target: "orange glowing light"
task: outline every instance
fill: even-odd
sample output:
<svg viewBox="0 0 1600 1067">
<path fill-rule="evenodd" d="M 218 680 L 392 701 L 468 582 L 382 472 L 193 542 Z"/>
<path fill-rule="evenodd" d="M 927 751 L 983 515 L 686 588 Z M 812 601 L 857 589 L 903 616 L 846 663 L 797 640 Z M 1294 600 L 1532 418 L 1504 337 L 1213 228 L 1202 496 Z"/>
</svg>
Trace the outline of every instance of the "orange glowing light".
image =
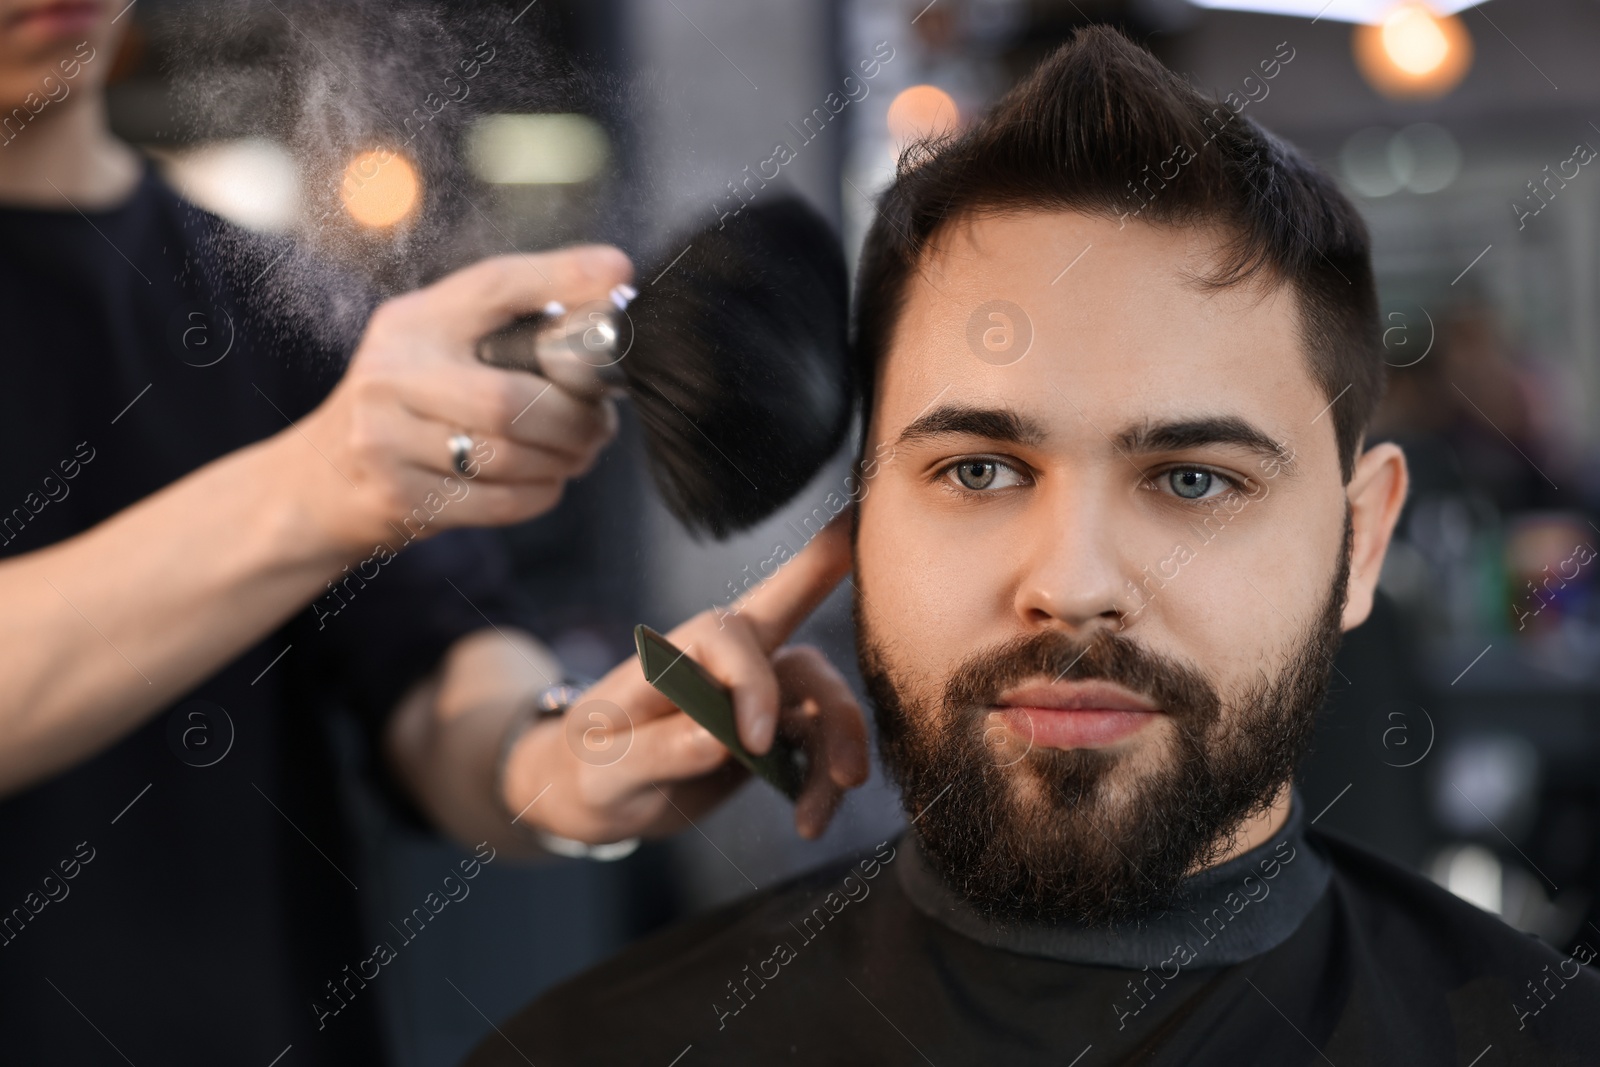
<svg viewBox="0 0 1600 1067">
<path fill-rule="evenodd" d="M 955 130 L 959 123 L 959 113 L 955 102 L 948 93 L 932 85 L 916 85 L 908 88 L 899 93 L 891 103 L 887 119 L 890 134 L 896 142 L 904 143 L 925 137 L 942 135 Z"/>
<path fill-rule="evenodd" d="M 410 216 L 420 200 L 421 185 L 416 170 L 404 155 L 385 149 L 375 149 L 358 154 L 346 167 L 341 188 L 341 197 L 346 210 L 353 220 L 364 227 L 381 229 L 393 226 Z"/>
<path fill-rule="evenodd" d="M 1379 24 L 1357 26 L 1352 43 L 1357 64 L 1370 84 L 1382 94 L 1396 99 L 1425 99 L 1441 96 L 1453 89 L 1464 78 L 1473 58 L 1472 40 L 1460 18 L 1453 16 L 1438 17 L 1422 3 L 1403 3 L 1395 7 Z"/>
</svg>

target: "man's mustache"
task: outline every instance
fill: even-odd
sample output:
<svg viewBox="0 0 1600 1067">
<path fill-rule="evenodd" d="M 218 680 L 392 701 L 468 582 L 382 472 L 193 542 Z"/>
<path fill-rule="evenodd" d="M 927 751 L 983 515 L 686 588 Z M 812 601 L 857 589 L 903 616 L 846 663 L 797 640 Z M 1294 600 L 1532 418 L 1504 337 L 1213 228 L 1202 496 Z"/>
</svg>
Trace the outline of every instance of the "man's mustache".
<svg viewBox="0 0 1600 1067">
<path fill-rule="evenodd" d="M 968 716 L 984 714 L 1008 690 L 1024 682 L 1041 680 L 1049 683 L 1094 680 L 1113 682 L 1151 700 L 1165 713 L 1194 726 L 1215 721 L 1221 712 L 1221 700 L 1214 686 L 1199 670 L 1174 658 L 1151 651 L 1137 641 L 1110 630 L 1099 630 L 1086 639 L 1054 630 L 1019 636 L 969 655 L 951 674 L 944 687 L 945 712 Z"/>
</svg>

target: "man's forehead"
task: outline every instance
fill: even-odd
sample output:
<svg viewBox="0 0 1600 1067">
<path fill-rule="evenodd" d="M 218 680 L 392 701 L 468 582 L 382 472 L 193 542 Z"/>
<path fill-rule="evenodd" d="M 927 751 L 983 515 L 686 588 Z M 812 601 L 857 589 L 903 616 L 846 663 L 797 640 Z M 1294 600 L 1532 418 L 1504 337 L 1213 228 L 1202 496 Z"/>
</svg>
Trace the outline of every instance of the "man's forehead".
<svg viewBox="0 0 1600 1067">
<path fill-rule="evenodd" d="M 941 225 L 927 242 L 917 267 L 925 281 L 961 283 L 972 275 L 987 281 L 990 274 L 1016 269 L 1032 275 L 1036 262 L 1047 266 L 1042 280 L 1049 286 L 1061 282 L 1097 248 L 1097 260 L 1126 267 L 1140 261 L 1144 270 L 1171 274 L 1175 278 L 1185 273 L 1197 276 L 1215 268 L 1227 254 L 1230 232 L 1211 224 L 1184 225 L 1154 224 L 1130 217 L 1060 208 L 983 208 L 967 211 Z"/>
<path fill-rule="evenodd" d="M 899 319 L 880 371 L 874 406 L 880 439 L 891 440 L 939 400 L 1008 407 L 1051 425 L 1077 414 L 1101 426 L 1102 435 L 1190 416 L 1241 417 L 1281 439 L 1300 436 L 1326 401 L 1309 371 L 1295 298 L 1287 288 L 1262 282 L 1211 290 L 1195 280 L 1215 267 L 1220 245 L 1213 233 L 1050 210 L 970 218 L 947 228 L 908 284 Z"/>
</svg>

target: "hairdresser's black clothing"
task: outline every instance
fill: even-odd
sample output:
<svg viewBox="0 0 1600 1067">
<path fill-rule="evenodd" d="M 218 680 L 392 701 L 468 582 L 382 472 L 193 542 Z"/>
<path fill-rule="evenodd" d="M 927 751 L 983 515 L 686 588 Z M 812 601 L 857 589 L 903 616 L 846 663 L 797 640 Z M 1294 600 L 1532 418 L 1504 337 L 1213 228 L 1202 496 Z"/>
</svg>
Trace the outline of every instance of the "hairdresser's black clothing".
<svg viewBox="0 0 1600 1067">
<path fill-rule="evenodd" d="M 1182 1065 L 1467 1065 L 1492 1044 L 1494 1064 L 1593 1064 L 1600 1056 L 1600 976 L 1435 886 L 1346 843 L 1299 828 L 1298 816 L 1276 839 L 1191 881 L 1195 914 L 1171 913 L 1115 936 L 1080 928 L 1006 929 L 980 919 L 943 886 L 909 834 L 866 861 L 824 869 L 657 936 L 545 995 L 482 1042 L 468 1066 L 601 1064 L 668 1063 L 689 1047 L 678 1064 L 831 1064 Z M 1535 1001 L 1523 983 L 1550 979 L 1549 1001 Z"/>
<path fill-rule="evenodd" d="M 486 623 L 462 593 L 496 616 L 496 541 L 473 533 L 417 543 L 387 565 L 320 629 L 310 607 L 141 728 L 79 765 L 0 801 L 0 1061 L 9 1064 L 267 1064 L 293 1044 L 285 1065 L 372 1063 L 382 1058 L 372 990 L 317 1032 L 310 1003 L 345 966 L 371 951 L 359 934 L 354 881 L 361 880 L 341 814 L 334 744 L 369 763 L 386 790 L 373 748 L 383 720 L 408 685 L 433 666 L 451 640 Z M 186 206 L 148 170 L 131 200 L 109 211 L 0 210 L 0 556 L 31 552 L 84 530 L 216 457 L 281 430 L 314 406 L 338 378 L 342 361 L 261 312 L 259 274 L 276 253 L 219 220 Z M 94 592 L 68 571 L 52 580 L 85 617 L 83 641 L 96 643 Z M 224 708 L 234 736 L 219 715 L 192 717 L 196 698 Z M 130 663 L 129 693 L 147 683 Z"/>
</svg>

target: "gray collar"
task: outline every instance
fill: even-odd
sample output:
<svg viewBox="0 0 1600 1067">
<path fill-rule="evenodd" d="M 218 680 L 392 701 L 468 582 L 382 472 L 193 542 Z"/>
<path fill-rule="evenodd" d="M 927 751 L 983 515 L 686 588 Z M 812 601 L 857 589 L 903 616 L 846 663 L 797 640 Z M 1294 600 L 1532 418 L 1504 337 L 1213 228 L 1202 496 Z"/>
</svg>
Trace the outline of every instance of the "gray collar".
<svg viewBox="0 0 1600 1067">
<path fill-rule="evenodd" d="M 1142 921 L 1112 928 L 1095 928 L 1073 924 L 997 923 L 978 914 L 941 880 L 923 853 L 915 832 L 906 833 L 898 878 L 915 908 L 960 934 L 994 948 L 1073 963 L 1132 968 L 1179 966 L 1209 967 L 1235 964 L 1275 948 L 1292 934 L 1323 895 L 1332 869 L 1326 857 L 1305 839 L 1300 791 L 1293 789 L 1289 818 L 1276 836 L 1259 847 L 1184 881 L 1181 902 L 1169 910 Z"/>
</svg>

